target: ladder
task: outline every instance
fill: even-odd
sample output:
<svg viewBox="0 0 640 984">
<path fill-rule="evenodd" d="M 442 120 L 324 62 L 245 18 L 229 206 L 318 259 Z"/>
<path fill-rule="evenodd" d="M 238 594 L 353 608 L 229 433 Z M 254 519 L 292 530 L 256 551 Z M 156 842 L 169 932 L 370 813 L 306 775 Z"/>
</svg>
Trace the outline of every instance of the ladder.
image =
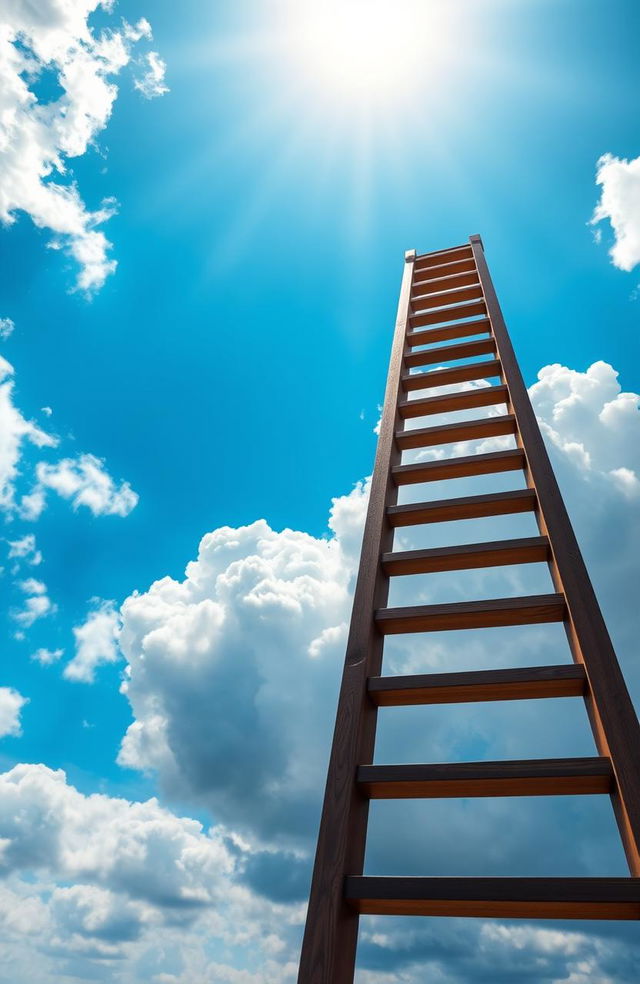
<svg viewBox="0 0 640 984">
<path fill-rule="evenodd" d="M 359 914 L 572 919 L 640 919 L 640 727 L 562 499 L 526 390 L 489 273 L 480 236 L 475 235 L 463 246 L 421 255 L 407 251 L 338 706 L 297 984 L 350 984 L 354 979 Z M 363 875 L 369 801 L 376 798 L 515 796 L 609 793 L 630 870 L 630 877 L 404 877 Z M 407 705 L 561 697 L 583 696 L 599 755 L 591 758 L 406 765 L 373 765 L 377 707 Z M 563 621 L 574 664 L 404 676 L 381 675 L 385 635 Z M 547 561 L 555 594 L 396 608 L 386 607 L 391 576 L 467 569 Z M 533 511 L 540 536 L 433 549 L 393 551 L 394 531 L 399 527 Z M 522 470 L 526 487 L 519 490 L 398 505 L 399 485 Z M 515 449 L 403 464 L 402 451 L 503 434 L 515 435 Z M 507 414 L 418 429 L 404 429 L 408 419 L 506 403 Z M 408 393 L 481 379 L 495 383 L 409 400 Z"/>
</svg>

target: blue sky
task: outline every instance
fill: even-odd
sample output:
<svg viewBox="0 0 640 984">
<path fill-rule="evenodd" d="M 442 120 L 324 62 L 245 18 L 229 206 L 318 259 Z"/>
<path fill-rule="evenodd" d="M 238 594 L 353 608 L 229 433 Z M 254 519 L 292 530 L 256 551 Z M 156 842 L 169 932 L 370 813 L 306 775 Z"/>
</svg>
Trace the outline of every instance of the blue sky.
<svg viewBox="0 0 640 984">
<path fill-rule="evenodd" d="M 89 15 L 94 38 L 107 27 L 121 33 L 128 63 L 107 76 L 118 92 L 112 106 L 87 74 L 82 95 L 66 92 L 86 114 L 85 146 L 43 184 L 76 182 L 83 233 L 71 235 L 37 210 L 13 173 L 12 149 L 0 154 L 0 209 L 15 220 L 0 227 L 1 316 L 15 323 L 0 352 L 14 369 L 13 405 L 47 437 L 20 444 L 2 536 L 13 544 L 34 533 L 41 563 L 3 554 L 5 655 L 2 684 L 29 699 L 0 746 L 4 769 L 27 762 L 65 771 L 76 790 L 136 801 L 160 795 L 160 809 L 224 826 L 229 864 L 245 859 L 230 882 L 267 899 L 280 878 L 265 851 L 299 859 L 300 873 L 287 904 L 302 899 L 334 707 L 345 619 L 364 499 L 360 482 L 370 473 L 404 251 L 446 249 L 480 232 L 528 386 L 544 366 L 566 366 L 536 390 L 539 412 L 635 698 L 640 696 L 640 666 L 632 649 L 631 586 L 637 578 L 637 400 L 618 400 L 614 372 L 584 375 L 594 362 L 614 367 L 623 393 L 640 393 L 638 266 L 640 262 L 639 7 L 633 2 L 581 0 L 429 4 L 403 44 L 411 73 L 373 93 L 336 74 L 340 56 L 304 49 L 300 14 L 311 4 L 267 3 L 121 3 Z M 277 685 L 260 661 L 256 630 L 275 661 L 304 638 L 269 619 L 267 590 L 305 609 L 307 589 L 286 587 L 289 550 L 295 564 L 322 572 L 306 617 L 305 644 L 328 649 L 323 672 L 305 665 L 304 693 L 321 686 L 311 747 L 318 781 L 286 830 L 287 793 L 252 826 L 244 794 L 224 782 L 207 787 L 207 769 L 224 771 L 224 759 L 295 773 L 274 731 L 277 701 L 260 721 L 255 748 L 239 738 Z M 273 954 L 260 958 L 223 934 L 196 966 L 183 955 L 147 970 L 141 952 L 158 925 L 145 914 L 135 943 L 106 928 L 103 939 L 125 957 L 116 974 L 109 954 L 91 957 L 89 930 L 72 929 L 76 964 L 43 954 L 37 980 L 79 979 L 232 981 L 247 966 L 256 982 L 289 981 L 300 919 Z M 105 56 L 70 24 L 45 73 L 50 27 L 64 19 L 54 0 L 46 0 L 40 25 L 30 25 L 26 3 L 0 12 L 13 51 L 35 51 L 40 69 L 24 78 L 44 108 L 61 96 L 55 77 L 78 37 L 105 74 Z M 420 981 L 436 944 L 423 939 L 408 971 L 393 948 L 363 971 L 362 984 Z M 106 201 L 115 214 L 95 226 L 111 242 L 89 291 L 76 286 L 90 265 L 72 252 L 94 226 L 81 217 Z M 622 984 L 633 977 L 629 944 L 614 952 L 588 938 L 599 979 Z M 262 614 L 257 628 L 230 604 L 230 592 L 261 565 L 270 572 L 256 589 Z M 66 670 L 80 644 L 72 632 L 102 611 L 102 632 L 83 679 Z M 203 620 L 182 631 L 147 589 L 164 576 L 181 583 L 180 612 Z M 193 582 L 183 574 L 206 532 L 248 526 L 264 517 L 269 535 L 221 534 Z M 200 693 L 221 713 L 228 693 L 239 709 L 209 740 L 199 710 L 188 725 L 190 701 Z M 71 488 L 83 455 L 91 455 L 104 494 L 92 511 Z M 207 666 L 197 658 L 174 679 L 162 659 L 214 639 L 216 656 Z M 27 625 L 19 606 L 44 590 L 19 586 L 30 578 L 44 583 L 52 610 Z M 118 755 L 127 727 L 153 745 L 151 718 L 162 706 L 162 743 Z M 38 484 L 47 504 L 36 519 L 21 499 Z M 621 423 L 610 440 L 599 413 L 613 401 Z M 111 885 L 75 872 L 81 890 L 117 892 Z M 451 961 L 445 983 L 477 978 Z M 46 666 L 30 657 L 40 648 L 65 653 Z M 51 865 L 46 878 L 69 886 L 75 876 Z M 134 594 L 119 645 L 117 609 Z M 471 754 L 483 747 L 479 723 L 465 746 Z M 238 697 L 234 672 L 257 689 Z M 568 415 L 552 412 L 569 393 L 574 402 Z M 619 564 L 603 555 L 609 542 L 620 545 Z M 263 939 L 270 916 L 251 914 Z M 76 0 L 81 25 L 94 4 Z M 22 942 L 5 943 L 20 966 Z M 132 674 L 129 695 L 120 691 L 126 666 Z M 167 67 L 154 77 L 150 51 Z M 47 115 L 36 139 L 48 147 Z M 330 530 L 326 518 L 333 497 L 339 497 Z M 589 224 L 602 195 L 602 221 Z M 16 877 L 41 875 L 27 864 Z"/>
</svg>

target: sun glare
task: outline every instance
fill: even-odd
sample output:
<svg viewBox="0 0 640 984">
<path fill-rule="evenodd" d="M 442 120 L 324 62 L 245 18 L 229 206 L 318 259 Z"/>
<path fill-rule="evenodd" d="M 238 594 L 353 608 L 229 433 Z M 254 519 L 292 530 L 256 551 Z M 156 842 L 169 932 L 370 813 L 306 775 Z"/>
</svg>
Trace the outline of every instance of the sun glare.
<svg viewBox="0 0 640 984">
<path fill-rule="evenodd" d="M 329 99 L 347 104 L 364 103 L 373 105 L 401 100 L 404 93 L 410 94 L 418 82 L 440 62 L 445 44 L 441 3 L 430 0 L 327 0 L 323 3 L 307 3 L 303 1 L 293 7 L 290 14 L 292 26 L 290 50 L 296 59 L 301 78 L 310 83 Z"/>
</svg>

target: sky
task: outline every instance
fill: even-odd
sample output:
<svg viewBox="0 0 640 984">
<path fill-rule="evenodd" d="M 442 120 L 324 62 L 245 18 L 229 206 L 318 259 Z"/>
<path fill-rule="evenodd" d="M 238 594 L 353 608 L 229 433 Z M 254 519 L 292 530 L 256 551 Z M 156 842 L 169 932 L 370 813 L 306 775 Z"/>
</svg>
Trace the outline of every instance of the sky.
<svg viewBox="0 0 640 984">
<path fill-rule="evenodd" d="M 408 0 L 312 4 L 306 0 L 220 2 L 0 0 L 0 584 L 4 641 L 0 695 L 0 982 L 115 982 L 125 984 L 289 984 L 295 980 L 307 893 L 404 253 L 446 249 L 479 232 L 522 370 L 633 698 L 640 708 L 637 600 L 640 547 L 640 64 L 640 8 L 631 0 Z M 375 804 L 371 816 L 366 871 L 390 874 L 626 874 L 609 801 L 583 797 Z M 534 923 L 366 918 L 362 922 L 357 984 L 478 984 L 489 982 L 633 984 L 640 976 L 640 946 L 633 923 Z M 443 761 L 595 754 L 583 707 L 567 699 L 381 712 L 375 761 Z M 385 645 L 385 671 L 397 673 L 555 662 L 570 658 L 560 630 L 537 628 L 395 637 Z M 408 604 L 548 591 L 547 571 L 535 567 L 395 579 L 391 603 Z M 533 534 L 524 516 L 429 530 L 436 545 Z M 518 477 L 408 490 L 415 499 L 517 486 Z M 504 439 L 448 449 L 460 454 L 493 449 Z M 402 548 L 427 544 L 416 529 L 398 537 Z"/>
</svg>

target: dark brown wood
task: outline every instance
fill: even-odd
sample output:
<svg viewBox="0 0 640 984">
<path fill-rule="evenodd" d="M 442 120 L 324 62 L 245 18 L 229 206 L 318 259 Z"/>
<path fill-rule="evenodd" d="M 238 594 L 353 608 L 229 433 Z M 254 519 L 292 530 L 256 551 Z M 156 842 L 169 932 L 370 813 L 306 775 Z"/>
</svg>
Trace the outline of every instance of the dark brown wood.
<svg viewBox="0 0 640 984">
<path fill-rule="evenodd" d="M 508 414 L 463 421 L 424 428 L 417 428 L 396 432 L 396 443 L 402 451 L 422 448 L 499 436 L 512 435 L 516 433 L 515 416 Z"/>
<path fill-rule="evenodd" d="M 472 301 L 447 308 L 421 314 L 411 315 L 409 320 L 412 329 L 429 325 L 435 325 L 477 316 L 486 316 L 487 312 L 484 302 Z"/>
<path fill-rule="evenodd" d="M 414 312 L 436 308 L 441 308 L 450 305 L 478 299 L 483 297 L 482 287 L 478 284 L 464 286 L 457 288 L 451 288 L 438 292 L 431 292 L 419 295 L 412 296 L 412 308 Z"/>
<path fill-rule="evenodd" d="M 546 537 L 527 538 L 468 544 L 445 547 L 387 553 L 382 556 L 382 565 L 389 576 L 398 576 L 509 565 L 546 562 L 549 556 L 549 545 Z"/>
<path fill-rule="evenodd" d="M 479 282 L 475 265 L 472 270 L 463 273 L 451 274 L 436 278 L 426 279 L 415 282 L 411 293 L 412 298 L 418 296 L 435 291 L 445 290 L 448 288 L 454 288 L 471 285 Z"/>
<path fill-rule="evenodd" d="M 402 377 L 402 387 L 407 390 L 416 390 L 433 388 L 468 381 L 501 377 L 501 368 L 499 360 L 494 359 L 452 367 L 432 370 L 423 373 L 407 374 Z"/>
<path fill-rule="evenodd" d="M 500 359 L 507 377 L 511 399 L 510 407 L 516 416 L 522 445 L 526 450 L 528 484 L 536 489 L 539 505 L 538 516 L 540 532 L 549 537 L 552 551 L 551 573 L 557 590 L 563 592 L 567 606 L 567 635 L 574 659 L 584 664 L 589 683 L 589 693 L 586 703 L 598 750 L 611 758 L 615 776 L 612 800 L 631 873 L 640 875 L 640 726 L 632 703 L 560 492 L 515 355 L 488 269 L 480 236 L 472 236 L 470 240 L 484 292 Z"/>
<path fill-rule="evenodd" d="M 378 706 L 411 706 L 415 705 L 531 699 L 578 696 L 585 696 L 586 675 L 582 666 L 575 664 L 550 666 L 399 676 L 371 677 L 368 682 L 369 697 Z"/>
<path fill-rule="evenodd" d="M 534 511 L 536 507 L 536 491 L 529 489 L 511 491 L 417 503 L 411 503 L 390 507 L 388 511 L 389 522 L 395 527 L 418 525 L 437 522 L 446 522 Z"/>
<path fill-rule="evenodd" d="M 407 342 L 410 347 L 422 346 L 447 340 L 477 335 L 488 334 L 492 331 L 489 318 L 481 318 L 476 320 L 441 327 L 411 332 L 407 333 Z"/>
<path fill-rule="evenodd" d="M 563 621 L 566 611 L 563 596 L 559 594 L 544 595 L 431 605 L 378 609 L 375 614 L 376 624 L 383 635 L 391 634 L 457 630 L 544 623 Z"/>
<path fill-rule="evenodd" d="M 463 259 L 468 259 L 472 257 L 472 253 L 468 242 L 459 246 L 423 254 L 415 258 L 415 273 L 418 274 L 433 267 Z"/>
<path fill-rule="evenodd" d="M 393 479 L 399 485 L 422 483 L 447 479 L 505 472 L 523 468 L 525 458 L 520 448 L 511 450 L 456 457 L 405 465 L 397 465 L 392 468 Z"/>
<path fill-rule="evenodd" d="M 405 365 L 410 368 L 448 362 L 488 354 L 493 355 L 495 351 L 495 343 L 492 337 L 488 337 L 459 343 L 452 345 L 417 350 L 413 350 L 405 357 Z"/>
<path fill-rule="evenodd" d="M 471 253 L 468 258 L 453 261 L 445 262 L 417 271 L 415 278 L 416 283 L 429 278 L 438 278 L 457 273 L 473 271 L 477 273 L 475 262 Z"/>
<path fill-rule="evenodd" d="M 543 919 L 593 919 L 632 920 L 640 919 L 640 878 L 574 878 L 484 877 L 468 878 L 363 876 L 346 878 L 345 897 L 361 914 Z"/>
<path fill-rule="evenodd" d="M 584 758 L 432 764 L 384 765 L 363 765 L 358 768 L 357 781 L 366 795 L 373 799 L 439 798 L 606 794 L 610 792 L 612 773 L 609 758 Z"/>
<path fill-rule="evenodd" d="M 435 414 L 459 411 L 486 406 L 506 404 L 508 397 L 507 387 L 503 385 L 494 385 L 478 387 L 453 394 L 443 394 L 420 399 L 402 401 L 399 405 L 400 416 L 404 419 L 413 418 Z"/>
<path fill-rule="evenodd" d="M 377 709 L 367 696 L 366 683 L 369 676 L 379 675 L 382 661 L 383 642 L 371 615 L 378 606 L 386 604 L 389 582 L 379 562 L 380 555 L 392 548 L 393 530 L 387 518 L 387 509 L 395 503 L 397 493 L 389 468 L 400 458 L 394 436 L 401 423 L 397 409 L 400 392 L 403 355 L 407 352 L 406 336 L 415 252 L 406 255 L 377 450 L 366 520 L 327 780 L 298 977 L 299 984 L 350 984 L 354 972 L 358 925 L 357 913 L 347 905 L 342 893 L 345 874 L 359 874 L 363 869 L 369 803 L 354 782 L 357 765 L 373 759 Z"/>
</svg>

